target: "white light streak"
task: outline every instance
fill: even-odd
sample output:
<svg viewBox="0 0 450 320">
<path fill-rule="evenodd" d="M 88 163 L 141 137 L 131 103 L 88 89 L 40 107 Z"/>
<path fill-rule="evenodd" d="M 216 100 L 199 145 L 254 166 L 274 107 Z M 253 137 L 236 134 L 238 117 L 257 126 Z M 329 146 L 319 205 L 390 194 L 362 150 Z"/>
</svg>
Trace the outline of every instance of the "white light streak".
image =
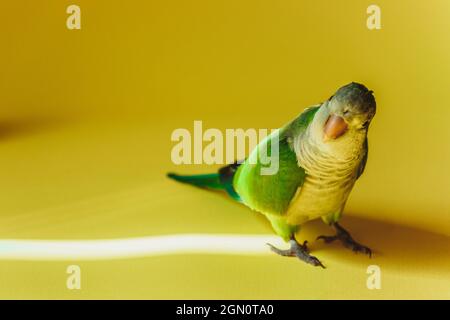
<svg viewBox="0 0 450 320">
<path fill-rule="evenodd" d="M 153 236 L 134 238 L 106 239 L 96 240 L 36 240 L 4 239 L 0 240 L 0 260 L 97 260 L 120 259 L 180 254 L 217 254 L 240 255 L 261 255 L 270 253 L 267 243 L 282 247 L 287 245 L 279 237 L 263 235 L 210 234 L 180 234 L 176 235 Z"/>
</svg>

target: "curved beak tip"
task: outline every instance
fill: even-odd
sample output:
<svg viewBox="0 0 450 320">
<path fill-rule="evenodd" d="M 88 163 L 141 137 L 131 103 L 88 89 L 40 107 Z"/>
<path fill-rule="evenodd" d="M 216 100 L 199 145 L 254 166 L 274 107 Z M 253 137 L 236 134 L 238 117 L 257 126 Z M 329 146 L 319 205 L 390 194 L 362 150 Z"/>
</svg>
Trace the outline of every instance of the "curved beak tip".
<svg viewBox="0 0 450 320">
<path fill-rule="evenodd" d="M 339 138 L 341 136 L 347 131 L 348 127 L 347 123 L 345 121 L 342 117 L 335 115 L 331 115 L 327 120 L 324 127 L 324 139 L 323 137 L 324 142 L 325 142 Z"/>
</svg>

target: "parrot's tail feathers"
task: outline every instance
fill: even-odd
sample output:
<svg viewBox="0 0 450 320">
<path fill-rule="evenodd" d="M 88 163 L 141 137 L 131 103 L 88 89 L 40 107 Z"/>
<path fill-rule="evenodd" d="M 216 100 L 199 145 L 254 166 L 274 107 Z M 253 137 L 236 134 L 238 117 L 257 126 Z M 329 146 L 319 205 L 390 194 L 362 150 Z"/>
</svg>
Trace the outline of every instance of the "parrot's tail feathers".
<svg viewBox="0 0 450 320">
<path fill-rule="evenodd" d="M 224 167 L 220 169 L 218 173 L 207 174 L 193 175 L 180 175 L 173 173 L 168 173 L 167 176 L 168 177 L 179 182 L 189 184 L 197 187 L 215 190 L 223 190 L 236 201 L 241 201 L 239 196 L 234 189 L 233 184 L 233 178 L 239 164 L 235 163 Z"/>
<path fill-rule="evenodd" d="M 172 179 L 179 182 L 193 185 L 197 187 L 203 188 L 207 188 L 219 190 L 225 189 L 225 187 L 221 184 L 220 177 L 218 173 L 211 174 L 191 175 L 180 175 L 173 173 L 168 173 L 167 176 Z"/>
</svg>

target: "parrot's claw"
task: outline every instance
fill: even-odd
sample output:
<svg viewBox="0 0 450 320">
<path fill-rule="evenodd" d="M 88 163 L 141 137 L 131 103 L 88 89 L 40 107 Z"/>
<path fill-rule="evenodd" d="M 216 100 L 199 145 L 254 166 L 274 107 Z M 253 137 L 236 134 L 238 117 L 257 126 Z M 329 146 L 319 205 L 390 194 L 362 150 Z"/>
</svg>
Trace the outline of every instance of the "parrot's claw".
<svg viewBox="0 0 450 320">
<path fill-rule="evenodd" d="M 304 241 L 303 244 L 299 244 L 295 239 L 291 239 L 289 242 L 291 246 L 288 250 L 282 250 L 270 244 L 268 244 L 272 251 L 279 255 L 283 256 L 296 257 L 305 262 L 314 266 L 320 266 L 325 269 L 325 266 L 315 257 L 310 255 L 307 246 L 307 241 Z"/>
<path fill-rule="evenodd" d="M 338 239 L 338 237 L 336 236 L 328 236 L 322 235 L 316 238 L 318 239 L 315 240 L 324 240 L 325 243 L 330 243 Z"/>
<path fill-rule="evenodd" d="M 336 240 L 340 240 L 343 243 L 344 247 L 351 249 L 352 251 L 356 253 L 360 252 L 372 257 L 372 250 L 369 248 L 356 242 L 351 236 L 349 232 L 342 227 L 337 223 L 333 224 L 337 232 L 335 236 L 324 236 L 324 235 L 317 237 L 317 240 L 322 239 L 326 243 L 330 243 Z"/>
<path fill-rule="evenodd" d="M 372 250 L 369 248 L 356 242 L 353 242 L 353 243 L 349 245 L 351 246 L 347 246 L 352 249 L 352 251 L 356 253 L 360 252 L 367 255 L 371 258 L 372 256 Z"/>
</svg>

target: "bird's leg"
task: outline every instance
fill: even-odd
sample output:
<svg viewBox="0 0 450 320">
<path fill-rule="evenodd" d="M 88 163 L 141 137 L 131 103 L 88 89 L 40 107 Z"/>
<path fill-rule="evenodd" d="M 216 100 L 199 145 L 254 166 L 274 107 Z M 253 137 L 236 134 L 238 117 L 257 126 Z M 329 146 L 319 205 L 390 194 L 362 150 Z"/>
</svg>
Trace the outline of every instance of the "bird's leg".
<svg viewBox="0 0 450 320">
<path fill-rule="evenodd" d="M 356 253 L 361 252 L 370 256 L 371 258 L 372 254 L 371 249 L 365 246 L 360 244 L 353 239 L 348 231 L 346 230 L 336 222 L 331 225 L 336 229 L 336 233 L 337 232 L 335 236 L 327 236 L 321 235 L 316 239 L 322 239 L 326 243 L 330 243 L 336 240 L 340 240 L 346 248 L 350 249 Z"/>
<path fill-rule="evenodd" d="M 296 257 L 305 262 L 312 265 L 317 266 L 325 267 L 317 258 L 309 254 L 309 251 L 307 247 L 307 241 L 304 241 L 303 244 L 299 244 L 296 240 L 293 234 L 289 242 L 290 248 L 286 250 L 282 250 L 277 248 L 270 244 L 268 244 L 272 251 L 281 256 Z"/>
</svg>

